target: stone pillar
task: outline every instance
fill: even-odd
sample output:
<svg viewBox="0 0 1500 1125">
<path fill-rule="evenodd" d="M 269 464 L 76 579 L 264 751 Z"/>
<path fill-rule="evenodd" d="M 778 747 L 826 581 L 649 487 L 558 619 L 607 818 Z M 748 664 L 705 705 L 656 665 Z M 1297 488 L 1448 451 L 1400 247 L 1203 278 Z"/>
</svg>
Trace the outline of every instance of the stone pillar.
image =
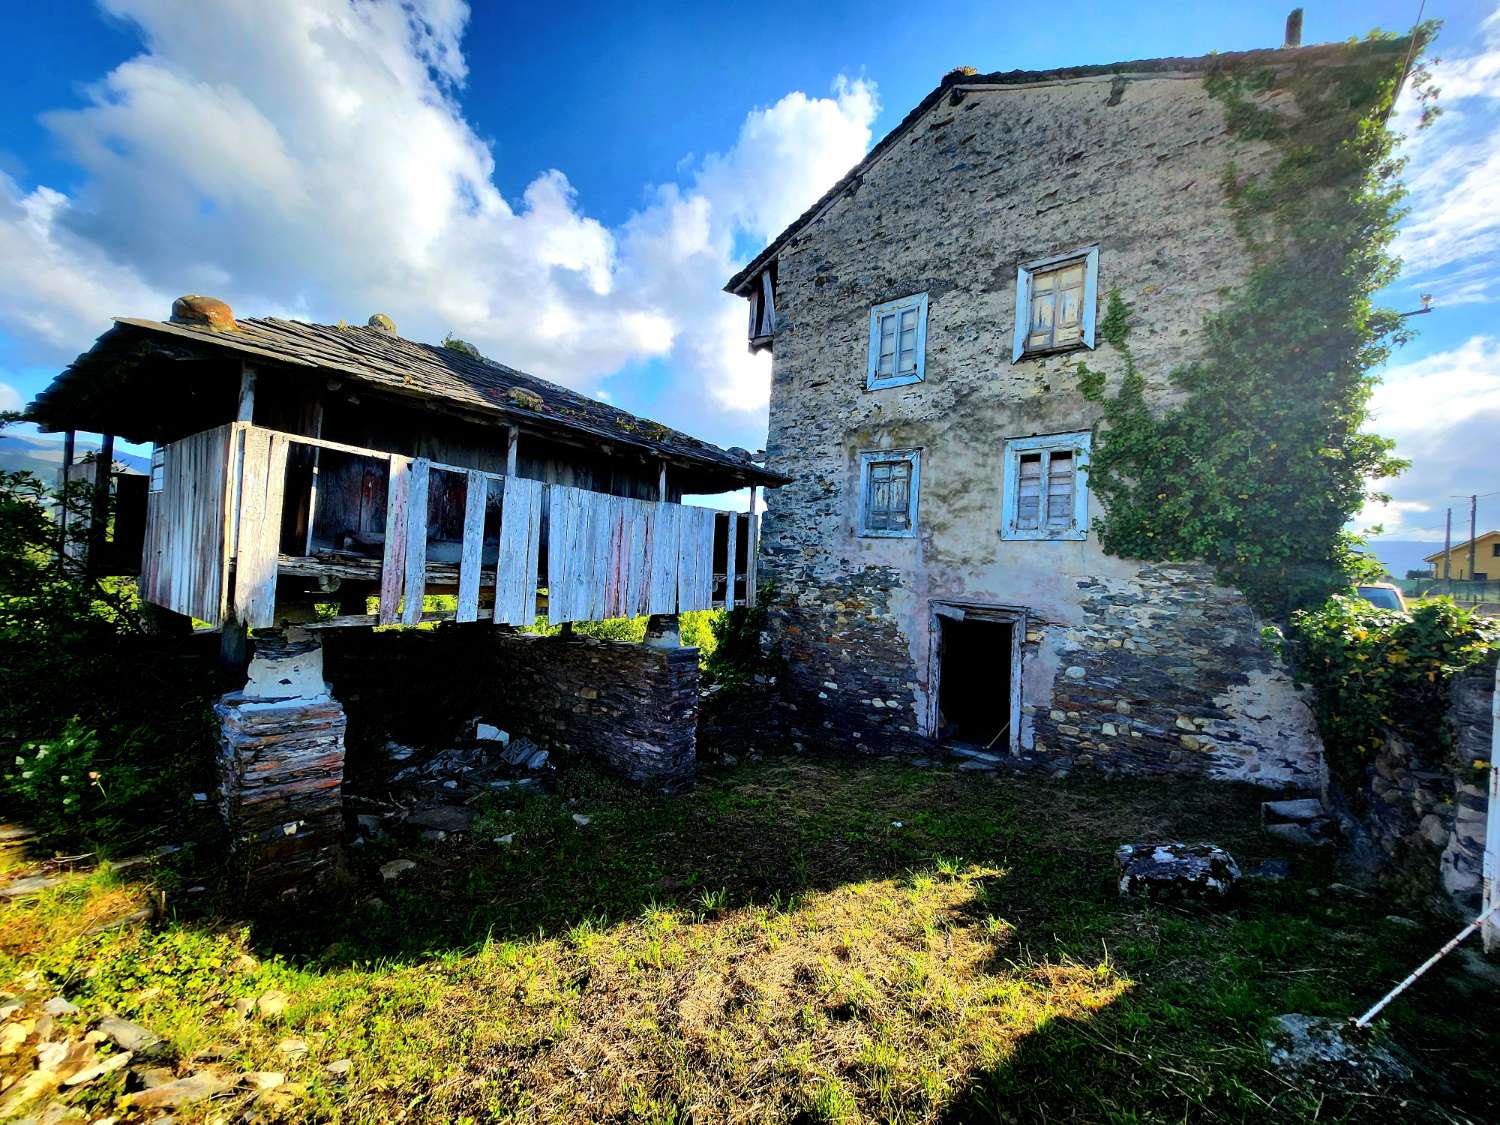
<svg viewBox="0 0 1500 1125">
<path fill-rule="evenodd" d="M 654 614 L 649 617 L 643 643 L 650 647 L 659 648 L 677 648 L 681 646 L 679 620 L 677 614 Z"/>
<path fill-rule="evenodd" d="M 222 811 L 230 831 L 233 857 L 245 870 L 250 891 L 286 897 L 312 889 L 339 869 L 342 831 L 341 789 L 344 763 L 345 714 L 323 679 L 323 651 L 316 633 L 293 627 L 283 630 L 265 630 L 255 635 L 245 688 L 221 697 L 215 708 L 221 726 L 219 763 Z"/>
</svg>

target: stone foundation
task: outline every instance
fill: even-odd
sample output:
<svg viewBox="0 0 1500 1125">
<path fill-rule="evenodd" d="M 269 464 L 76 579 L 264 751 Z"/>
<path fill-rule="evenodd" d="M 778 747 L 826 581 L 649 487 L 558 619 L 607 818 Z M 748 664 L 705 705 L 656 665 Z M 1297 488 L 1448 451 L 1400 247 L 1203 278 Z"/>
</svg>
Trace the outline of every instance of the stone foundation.
<svg viewBox="0 0 1500 1125">
<path fill-rule="evenodd" d="M 1025 616 L 1020 644 L 1021 710 L 1017 748 L 1021 756 L 1066 768 L 1091 768 L 1119 775 L 1181 775 L 1243 780 L 1286 791 L 1321 793 L 1325 779 L 1321 743 L 1311 711 L 1296 690 L 1289 673 L 1259 635 L 1260 624 L 1242 593 L 1218 585 L 1207 566 L 1140 564 L 1127 576 L 1074 577 L 1064 617 L 1053 598 L 1039 606 L 1027 604 L 1024 586 L 1008 594 L 927 586 L 919 600 L 896 570 L 871 567 L 851 573 L 842 583 L 799 584 L 796 595 L 770 609 L 770 624 L 785 655 L 790 737 L 814 745 L 874 754 L 931 752 L 932 672 L 932 603 L 951 599 L 998 606 Z"/>
<path fill-rule="evenodd" d="M 1493 661 L 1453 679 L 1449 717 L 1454 737 L 1452 752 L 1442 757 L 1417 752 L 1404 738 L 1389 732 L 1366 773 L 1365 786 L 1347 828 L 1364 847 L 1383 884 L 1402 902 L 1472 919 L 1480 904 L 1487 805 L 1487 765 L 1491 755 L 1495 666 Z"/>
<path fill-rule="evenodd" d="M 666 648 L 585 638 L 543 637 L 507 632 L 487 623 L 408 632 L 341 631 L 328 638 L 328 678 L 348 710 L 356 756 L 350 767 L 363 777 L 385 739 L 437 749 L 463 736 L 475 717 L 545 747 L 556 761 L 590 759 L 639 784 L 670 791 L 690 785 L 696 756 L 698 651 L 691 648 Z"/>
<path fill-rule="evenodd" d="M 345 725 L 344 710 L 322 682 L 322 652 L 316 640 L 272 634 L 257 637 L 246 689 L 223 696 L 214 707 L 221 727 L 219 760 L 221 808 L 230 833 L 233 856 L 245 872 L 249 889 L 260 894 L 288 895 L 310 890 L 336 872 L 340 865 Z"/>
</svg>

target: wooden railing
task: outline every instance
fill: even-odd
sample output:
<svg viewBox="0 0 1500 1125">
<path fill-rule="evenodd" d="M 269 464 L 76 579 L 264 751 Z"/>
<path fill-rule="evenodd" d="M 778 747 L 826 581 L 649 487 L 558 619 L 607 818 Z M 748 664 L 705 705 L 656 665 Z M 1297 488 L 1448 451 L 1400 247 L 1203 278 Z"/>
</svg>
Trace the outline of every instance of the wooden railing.
<svg viewBox="0 0 1500 1125">
<path fill-rule="evenodd" d="M 552 623 L 683 612 L 753 600 L 757 519 L 692 506 L 627 498 L 234 423 L 166 445 L 161 488 L 149 498 L 142 590 L 144 599 L 214 624 L 231 618 L 251 629 L 274 625 L 277 575 L 346 574 L 357 568 L 323 556 L 286 557 L 282 551 L 289 448 L 299 445 L 372 459 L 387 465 L 385 522 L 378 578 L 380 624 L 417 624 L 434 567 L 429 566 L 428 494 L 433 472 L 460 474 L 464 484 L 462 539 L 456 574 L 456 620 L 480 620 L 482 588 L 495 591 L 487 616 L 496 623 L 524 626 L 535 623 L 538 587 L 547 588 L 547 616 Z M 486 516 L 496 492 L 501 505 L 494 566 L 484 566 Z M 745 520 L 745 575 L 736 575 L 739 526 Z M 545 574 L 541 574 L 542 540 L 547 542 Z M 314 482 L 307 519 L 317 499 Z"/>
</svg>

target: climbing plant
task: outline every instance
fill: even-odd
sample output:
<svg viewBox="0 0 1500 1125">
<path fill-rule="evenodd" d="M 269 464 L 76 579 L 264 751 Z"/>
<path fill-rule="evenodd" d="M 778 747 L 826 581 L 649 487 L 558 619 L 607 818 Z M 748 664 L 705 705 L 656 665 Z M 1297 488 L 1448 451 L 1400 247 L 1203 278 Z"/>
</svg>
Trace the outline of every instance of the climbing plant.
<svg viewBox="0 0 1500 1125">
<path fill-rule="evenodd" d="M 1370 53 L 1363 65 L 1329 66 L 1314 59 L 1271 70 L 1225 61 L 1208 75 L 1207 90 L 1222 106 L 1233 137 L 1272 146 L 1270 167 L 1252 173 L 1231 163 L 1223 170 L 1223 187 L 1236 232 L 1252 263 L 1248 277 L 1205 322 L 1198 357 L 1166 375 L 1179 399 L 1164 412 L 1147 404 L 1147 382 L 1129 345 L 1133 310 L 1118 291 L 1111 291 L 1099 335 L 1122 358 L 1123 374 L 1116 394 L 1107 395 L 1105 374 L 1080 361 L 1077 378 L 1084 396 L 1102 405 L 1090 466 L 1090 487 L 1105 502 L 1096 526 L 1106 552 L 1149 560 L 1212 562 L 1222 580 L 1243 589 L 1260 611 L 1277 617 L 1322 600 L 1369 565 L 1343 527 L 1370 495 L 1368 482 L 1404 469 L 1387 439 L 1363 432 L 1375 369 L 1406 336 L 1398 314 L 1372 305 L 1372 294 L 1393 279 L 1399 264 L 1387 251 L 1401 212 L 1400 162 L 1386 122 L 1408 53 L 1404 41 L 1345 48 Z M 1422 99 L 1424 124 L 1435 112 L 1426 70 L 1417 64 L 1407 77 Z M 1416 31 L 1414 59 L 1436 29 L 1426 24 Z"/>
</svg>

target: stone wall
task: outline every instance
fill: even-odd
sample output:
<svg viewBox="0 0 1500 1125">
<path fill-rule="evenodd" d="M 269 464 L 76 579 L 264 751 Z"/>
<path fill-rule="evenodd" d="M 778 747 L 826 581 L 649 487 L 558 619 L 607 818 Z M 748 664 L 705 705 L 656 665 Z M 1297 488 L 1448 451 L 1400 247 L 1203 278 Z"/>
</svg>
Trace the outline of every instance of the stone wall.
<svg viewBox="0 0 1500 1125">
<path fill-rule="evenodd" d="M 669 790 L 690 784 L 695 758 L 698 687 L 698 650 L 693 648 L 654 648 L 634 643 L 517 634 L 484 624 L 402 632 L 338 631 L 328 638 L 327 672 L 335 693 L 348 707 L 353 743 L 359 750 L 355 770 L 367 769 L 376 757 L 368 752 L 388 738 L 418 746 L 437 747 L 460 736 L 474 717 L 535 741 L 559 760 L 589 758 L 638 783 Z"/>
<path fill-rule="evenodd" d="M 1196 355 L 1202 320 L 1252 268 L 1223 198 L 1224 171 L 1264 169 L 1274 157 L 1267 145 L 1234 139 L 1200 76 L 1099 77 L 974 91 L 939 101 L 780 253 L 767 464 L 793 481 L 768 493 L 760 573 L 782 592 L 771 619 L 789 662 L 787 685 L 802 720 L 801 736 L 854 751 L 916 750 L 932 733 L 933 603 L 959 601 L 1025 612 L 1022 711 L 1015 749 L 1113 769 L 1215 774 L 1315 790 L 1321 779 L 1320 749 L 1308 711 L 1258 638 L 1258 625 L 1242 597 L 1192 566 L 1153 567 L 1104 555 L 1097 541 L 1013 541 L 1000 538 L 1003 452 L 1006 439 L 1090 430 L 1100 413 L 1078 390 L 1077 363 L 1082 356 L 1116 388 L 1124 369 L 1112 347 L 1011 359 L 1018 264 L 1097 243 L 1099 313 L 1114 287 L 1133 308 L 1131 345 L 1154 405 L 1173 401 L 1170 372 Z M 855 535 L 861 451 L 921 450 L 917 532 L 914 538 L 866 538 Z M 872 391 L 865 388 L 871 306 L 919 292 L 929 296 L 924 381 Z"/>
<path fill-rule="evenodd" d="M 1454 737 L 1452 751 L 1440 757 L 1419 752 L 1405 739 L 1391 732 L 1367 771 L 1365 786 L 1347 829 L 1373 856 L 1369 857 L 1387 888 L 1404 902 L 1472 918 L 1478 909 L 1482 888 L 1488 777 L 1493 731 L 1495 660 L 1453 679 L 1449 720 Z"/>
</svg>

